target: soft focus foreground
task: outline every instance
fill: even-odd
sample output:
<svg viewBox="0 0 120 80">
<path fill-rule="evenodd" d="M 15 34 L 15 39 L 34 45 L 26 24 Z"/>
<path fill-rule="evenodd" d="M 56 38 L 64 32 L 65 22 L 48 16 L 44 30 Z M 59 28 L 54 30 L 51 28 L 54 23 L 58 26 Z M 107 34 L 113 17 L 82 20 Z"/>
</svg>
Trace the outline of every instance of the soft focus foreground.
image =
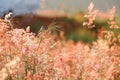
<svg viewBox="0 0 120 80">
<path fill-rule="evenodd" d="M 21 29 L 12 29 L 9 21 L 4 20 L 0 19 L 0 80 L 120 80 L 120 46 L 116 43 L 119 43 L 120 35 L 115 35 L 113 31 L 111 30 L 115 29 L 119 28 L 115 22 L 114 16 L 115 8 L 114 6 L 110 11 L 110 15 L 112 15 L 109 20 L 108 24 L 110 25 L 109 30 L 102 29 L 99 33 L 98 40 L 91 45 L 80 42 L 75 43 L 72 41 L 59 40 L 55 38 L 56 37 L 52 35 L 51 29 L 45 30 L 42 27 L 39 31 L 39 34 L 37 35 L 31 32 L 30 33 L 30 29 L 29 25 L 26 29 L 27 30 Z M 93 9 L 94 6 L 92 2 L 88 8 L 88 14 L 85 15 L 86 20 L 87 21 L 82 24 L 85 26 L 89 28 L 96 27 L 98 27 L 94 25 L 94 21 L 98 11 L 94 10 Z M 61 31 L 60 38 L 64 38 L 64 35 Z"/>
</svg>

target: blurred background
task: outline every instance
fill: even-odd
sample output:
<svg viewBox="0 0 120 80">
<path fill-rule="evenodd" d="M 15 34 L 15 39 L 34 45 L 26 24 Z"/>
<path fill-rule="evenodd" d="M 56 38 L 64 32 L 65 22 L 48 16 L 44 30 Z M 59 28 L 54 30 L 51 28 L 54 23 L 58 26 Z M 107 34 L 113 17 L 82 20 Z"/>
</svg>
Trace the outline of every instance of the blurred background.
<svg viewBox="0 0 120 80">
<path fill-rule="evenodd" d="M 0 14 L 1 16 L 4 12 L 10 10 L 8 9 L 12 9 L 14 12 L 14 13 L 18 14 L 31 13 L 35 13 L 36 10 L 41 9 L 49 9 L 58 10 L 62 10 L 69 11 L 75 13 L 73 12 L 78 12 L 80 10 L 87 10 L 87 8 L 89 4 L 91 1 L 95 4 L 95 8 L 103 11 L 107 11 L 107 10 L 111 9 L 112 6 L 116 6 L 117 10 L 117 15 L 120 15 L 120 4 L 119 6 L 120 0 L 73 0 L 75 1 L 71 0 L 51 0 L 53 1 L 49 0 L 0 0 Z"/>
<path fill-rule="evenodd" d="M 52 9 L 61 10 L 61 9 L 72 12 L 78 12 L 80 10 L 84 10 L 82 11 L 87 10 L 87 8 L 91 1 L 92 2 L 95 4 L 95 9 L 98 9 L 103 11 L 107 11 L 113 7 L 111 6 L 116 6 L 117 11 L 116 12 L 119 16 L 120 14 L 120 4 L 119 6 L 120 0 L 73 0 L 75 1 L 71 0 L 51 0 L 53 1 L 49 0 L 42 0 L 40 1 L 45 1 L 46 3 L 46 9 Z"/>
<path fill-rule="evenodd" d="M 119 6 L 120 0 L 73 0 L 75 1 L 71 0 L 0 0 L 0 17 L 3 17 L 4 14 L 8 13 L 9 10 L 12 10 L 14 14 L 14 16 L 12 20 L 10 21 L 12 22 L 14 27 L 21 28 L 26 28 L 27 26 L 31 26 L 31 31 L 37 33 L 41 26 L 47 27 L 51 26 L 55 26 L 60 27 L 60 30 L 64 32 L 66 40 L 72 39 L 73 40 L 76 42 L 80 40 L 84 41 L 85 42 L 91 42 L 97 38 L 98 32 L 101 28 L 103 25 L 108 26 L 109 26 L 107 23 L 108 16 L 108 12 L 114 5 L 116 8 L 116 14 L 118 25 L 120 24 L 119 22 L 120 12 L 120 4 Z M 94 9 L 100 10 L 103 18 L 99 20 L 99 19 L 95 21 L 95 26 L 96 24 L 97 28 L 90 29 L 86 28 L 83 27 L 82 24 L 85 20 L 84 15 L 87 10 L 87 8 L 91 1 L 94 3 Z M 59 33 L 58 31 L 57 33 Z"/>
</svg>

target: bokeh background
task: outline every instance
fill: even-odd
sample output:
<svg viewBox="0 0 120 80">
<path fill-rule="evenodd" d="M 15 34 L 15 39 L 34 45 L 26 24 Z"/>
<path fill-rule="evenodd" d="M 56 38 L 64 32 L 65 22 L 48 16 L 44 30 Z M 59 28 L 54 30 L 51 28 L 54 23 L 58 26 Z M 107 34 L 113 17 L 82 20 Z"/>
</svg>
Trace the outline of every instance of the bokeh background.
<svg viewBox="0 0 120 80">
<path fill-rule="evenodd" d="M 120 15 L 120 4 L 119 6 L 120 0 L 73 0 L 75 1 L 71 0 L 51 0 L 53 1 L 49 0 L 1 0 L 0 3 L 0 15 L 4 14 L 2 13 L 10 9 L 13 9 L 16 14 L 25 13 L 34 13 L 35 11 L 36 10 L 42 8 L 44 5 L 44 9 L 52 9 L 59 10 L 63 9 L 71 12 L 78 12 L 80 10 L 86 10 L 87 8 L 87 7 L 91 1 L 95 4 L 95 8 L 101 10 L 105 11 L 109 10 L 112 6 L 116 6 L 117 10 L 117 15 Z M 40 5 L 41 4 L 43 5 Z"/>
<path fill-rule="evenodd" d="M 37 33 L 39 30 L 41 26 L 47 27 L 51 26 L 55 26 L 60 27 L 60 30 L 63 31 L 65 36 L 66 40 L 72 39 L 73 40 L 76 42 L 80 40 L 81 40 L 85 42 L 91 42 L 97 38 L 98 32 L 101 28 L 103 25 L 108 26 L 109 26 L 107 22 L 108 15 L 108 11 L 114 6 L 116 7 L 116 18 L 118 26 L 120 23 L 119 19 L 120 15 L 120 4 L 119 6 L 120 0 L 73 0 L 75 1 L 71 0 L 0 0 L 0 17 L 1 17 L 10 10 L 12 10 L 14 14 L 14 16 L 12 20 L 11 19 L 11 23 L 13 23 L 13 26 L 19 28 L 26 28 L 27 26 L 31 26 L 31 31 Z M 102 15 L 102 17 L 101 15 L 102 20 L 97 20 L 94 22 L 97 27 L 92 29 L 88 29 L 83 27 L 82 24 L 85 20 L 84 15 L 86 13 L 88 5 L 91 3 L 89 2 L 93 2 L 94 4 L 94 9 L 100 10 Z M 57 36 L 59 33 L 58 31 L 58 33 Z"/>
</svg>

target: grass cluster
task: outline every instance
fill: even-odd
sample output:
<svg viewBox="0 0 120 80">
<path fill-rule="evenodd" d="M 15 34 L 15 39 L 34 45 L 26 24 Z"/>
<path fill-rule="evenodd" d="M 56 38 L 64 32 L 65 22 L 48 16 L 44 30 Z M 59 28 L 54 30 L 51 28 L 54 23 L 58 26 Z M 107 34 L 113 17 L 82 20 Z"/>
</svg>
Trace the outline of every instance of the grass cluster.
<svg viewBox="0 0 120 80">
<path fill-rule="evenodd" d="M 34 33 L 30 32 L 30 27 L 27 27 L 26 30 L 22 29 L 11 29 L 9 23 L 6 23 L 5 20 L 0 19 L 0 80 L 120 80 L 120 47 L 118 44 L 120 40 L 120 34 L 119 34 L 115 36 L 115 33 L 111 30 L 116 30 L 119 28 L 115 22 L 114 20 L 114 16 L 115 8 L 113 7 L 110 12 L 110 15 L 112 15 L 109 20 L 110 30 L 107 30 L 103 29 L 99 32 L 98 39 L 94 42 L 91 45 L 80 42 L 75 43 L 72 41 L 68 41 L 56 39 L 52 34 L 51 30 L 49 28 L 48 30 L 40 29 L 39 34 L 35 35 Z M 92 2 L 88 8 L 88 14 L 85 15 L 87 21 L 83 24 L 85 26 L 89 28 L 95 27 L 94 22 L 97 11 L 92 10 L 94 6 Z M 64 37 L 64 33 L 60 33 L 60 38 L 63 39 Z"/>
</svg>

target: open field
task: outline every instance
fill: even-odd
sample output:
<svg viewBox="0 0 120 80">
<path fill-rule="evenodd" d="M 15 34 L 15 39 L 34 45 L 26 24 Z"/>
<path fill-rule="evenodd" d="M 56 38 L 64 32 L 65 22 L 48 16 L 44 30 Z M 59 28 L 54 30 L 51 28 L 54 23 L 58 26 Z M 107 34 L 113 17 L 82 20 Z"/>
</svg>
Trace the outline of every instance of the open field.
<svg viewBox="0 0 120 80">
<path fill-rule="evenodd" d="M 94 4 L 91 2 L 88 8 L 87 12 L 79 12 L 78 14 L 74 15 L 62 12 L 58 13 L 55 11 L 47 11 L 48 14 L 44 14 L 47 12 L 40 12 L 40 14 L 33 15 L 31 14 L 27 14 L 23 15 L 15 16 L 11 19 L 9 19 L 10 15 L 10 13 L 7 15 L 2 19 L 0 19 L 0 80 L 120 80 L 120 20 L 116 17 L 115 13 L 116 9 L 113 5 L 113 8 L 107 13 L 101 12 L 98 10 L 94 10 Z M 57 13 L 54 16 L 53 13 Z"/>
</svg>

